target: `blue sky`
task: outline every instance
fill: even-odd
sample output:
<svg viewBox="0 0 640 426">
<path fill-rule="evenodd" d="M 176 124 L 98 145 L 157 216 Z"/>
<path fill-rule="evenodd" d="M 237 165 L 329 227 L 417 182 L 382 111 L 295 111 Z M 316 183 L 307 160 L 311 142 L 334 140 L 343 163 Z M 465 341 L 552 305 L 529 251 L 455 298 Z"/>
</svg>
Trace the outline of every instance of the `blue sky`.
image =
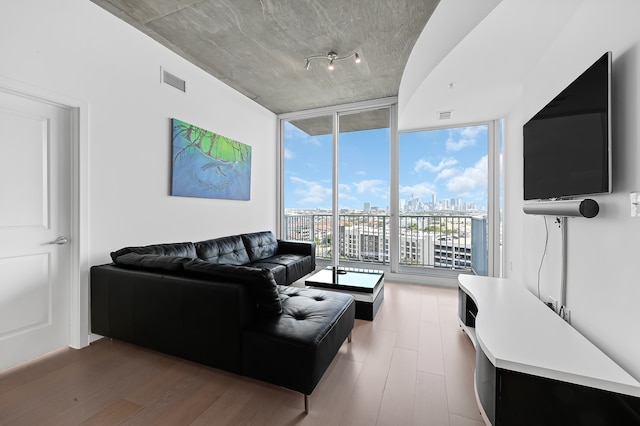
<svg viewBox="0 0 640 426">
<path fill-rule="evenodd" d="M 474 202 L 479 206 L 487 206 L 487 126 L 468 127 L 407 133 L 400 134 L 400 198 L 408 201 L 412 195 L 424 202 L 430 202 L 432 194 L 436 193 L 436 200 L 459 198 L 464 202 Z M 385 209 L 389 204 L 389 129 L 343 133 L 340 135 L 339 168 L 340 208 L 353 209 L 363 209 L 364 203 L 369 202 L 373 206 Z M 331 209 L 331 187 L 332 135 L 310 136 L 287 122 L 285 129 L 285 209 Z"/>
</svg>

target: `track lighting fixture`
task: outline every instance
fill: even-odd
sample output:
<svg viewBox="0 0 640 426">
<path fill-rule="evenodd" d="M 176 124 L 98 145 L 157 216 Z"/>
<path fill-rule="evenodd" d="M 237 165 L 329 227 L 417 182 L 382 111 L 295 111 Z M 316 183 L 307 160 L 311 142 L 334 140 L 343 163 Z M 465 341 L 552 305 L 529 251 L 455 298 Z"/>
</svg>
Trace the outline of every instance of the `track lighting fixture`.
<svg viewBox="0 0 640 426">
<path fill-rule="evenodd" d="M 315 55 L 305 58 L 305 70 L 310 70 L 311 60 L 318 59 L 324 59 L 329 61 L 327 68 L 329 70 L 333 70 L 335 67 L 334 62 L 354 57 L 355 64 L 359 64 L 361 61 L 361 57 L 358 52 L 354 52 L 348 55 L 342 56 L 338 56 L 337 52 L 331 51 L 324 55 Z"/>
</svg>

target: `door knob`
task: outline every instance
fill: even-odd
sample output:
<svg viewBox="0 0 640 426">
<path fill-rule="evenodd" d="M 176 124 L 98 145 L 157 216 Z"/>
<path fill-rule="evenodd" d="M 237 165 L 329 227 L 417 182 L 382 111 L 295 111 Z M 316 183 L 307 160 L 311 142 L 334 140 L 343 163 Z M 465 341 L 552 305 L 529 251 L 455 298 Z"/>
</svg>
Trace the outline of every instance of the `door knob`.
<svg viewBox="0 0 640 426">
<path fill-rule="evenodd" d="M 55 240 L 48 243 L 51 244 L 64 245 L 64 244 L 68 243 L 69 239 L 67 237 L 61 236 Z"/>
</svg>

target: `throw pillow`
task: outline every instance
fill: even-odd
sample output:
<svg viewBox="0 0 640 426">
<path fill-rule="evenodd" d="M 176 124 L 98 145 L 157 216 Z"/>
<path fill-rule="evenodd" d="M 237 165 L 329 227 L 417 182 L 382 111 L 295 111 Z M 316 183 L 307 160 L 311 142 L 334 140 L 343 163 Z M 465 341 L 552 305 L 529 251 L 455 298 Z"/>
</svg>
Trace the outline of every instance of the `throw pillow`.
<svg viewBox="0 0 640 426">
<path fill-rule="evenodd" d="M 128 253 L 147 254 L 151 254 L 167 256 L 173 256 L 186 257 L 192 259 L 197 257 L 194 243 L 190 242 L 185 242 L 181 243 L 159 244 L 145 246 L 133 247 L 126 247 L 118 250 L 111 253 L 111 257 L 115 263 L 116 258 Z"/>
<path fill-rule="evenodd" d="M 190 258 L 175 256 L 167 256 L 155 254 L 140 254 L 131 252 L 116 257 L 113 262 L 119 266 L 137 269 L 147 269 L 157 271 L 175 272 L 183 270 L 183 264 L 191 260 Z"/>
</svg>

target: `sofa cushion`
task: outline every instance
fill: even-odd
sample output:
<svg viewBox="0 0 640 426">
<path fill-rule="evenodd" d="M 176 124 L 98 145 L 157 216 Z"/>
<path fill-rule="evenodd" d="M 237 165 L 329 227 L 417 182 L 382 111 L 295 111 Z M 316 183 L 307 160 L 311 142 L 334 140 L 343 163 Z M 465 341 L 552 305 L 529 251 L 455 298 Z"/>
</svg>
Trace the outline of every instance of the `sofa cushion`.
<svg viewBox="0 0 640 426">
<path fill-rule="evenodd" d="M 150 270 L 164 272 L 173 272 L 182 271 L 184 263 L 191 261 L 191 258 L 175 256 L 169 256 L 154 254 L 142 254 L 131 252 L 115 257 L 114 262 L 116 265 L 128 268 L 135 269 Z"/>
<path fill-rule="evenodd" d="M 242 234 L 242 238 L 251 262 L 253 262 L 271 257 L 277 253 L 278 249 L 278 242 L 274 235 L 270 230 L 261 232 Z"/>
<path fill-rule="evenodd" d="M 111 253 L 111 258 L 115 263 L 117 257 L 130 253 L 145 254 L 152 254 L 166 256 L 170 256 L 185 257 L 193 259 L 197 257 L 195 247 L 192 242 L 184 242 L 180 243 L 160 244 L 135 247 L 126 247 Z"/>
<path fill-rule="evenodd" d="M 243 265 L 251 262 L 248 255 L 241 236 L 237 235 L 195 242 L 195 250 L 198 258 L 214 264 Z"/>
<path fill-rule="evenodd" d="M 220 264 L 216 264 L 196 259 L 184 264 L 185 271 L 201 278 L 223 281 L 247 285 L 256 305 L 257 313 L 265 315 L 279 315 L 282 311 L 282 307 L 275 279 L 271 271 L 267 269 L 236 265 Z"/>
<path fill-rule="evenodd" d="M 313 261 L 312 257 L 299 254 L 279 254 L 263 260 L 262 262 L 279 264 L 286 267 L 286 283 L 290 284 L 292 283 L 314 270 Z"/>
<path fill-rule="evenodd" d="M 259 268 L 269 269 L 272 273 L 277 284 L 282 285 L 287 285 L 286 268 L 284 265 L 262 261 L 258 261 L 256 262 L 252 262 L 246 265 L 247 266 Z"/>
</svg>

